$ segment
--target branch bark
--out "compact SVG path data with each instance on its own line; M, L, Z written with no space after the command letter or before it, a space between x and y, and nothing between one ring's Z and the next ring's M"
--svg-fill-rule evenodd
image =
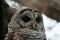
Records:
M20 4L25 5L23 6L27 6L31 8L36 9L42 12L48 16L48 17L58 20L56 21L60 21L60 1L58 0L13 0Z

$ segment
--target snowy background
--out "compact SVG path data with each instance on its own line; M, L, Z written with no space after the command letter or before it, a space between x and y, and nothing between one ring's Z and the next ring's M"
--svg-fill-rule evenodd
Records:
M50 18L43 14L42 13L44 23L45 31L47 39L48 40L60 40L60 22L58 22L55 20ZM18 9L20 8L20 5L13 1L9 0L5 0L10 7Z
M41 15L43 15L43 19L44 23L45 31L47 39L48 40L60 40L60 22L57 22L57 21L50 18L43 14Z

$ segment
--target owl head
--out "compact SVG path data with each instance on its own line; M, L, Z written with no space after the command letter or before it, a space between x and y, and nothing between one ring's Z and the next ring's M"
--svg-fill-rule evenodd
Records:
M41 12L37 11L37 10L26 7L23 7L18 10L17 11L13 16L11 19L10 23L8 25L8 32L15 31L15 30L27 28L33 30L42 30L40 31L44 30L43 22L42 17L42 16Z

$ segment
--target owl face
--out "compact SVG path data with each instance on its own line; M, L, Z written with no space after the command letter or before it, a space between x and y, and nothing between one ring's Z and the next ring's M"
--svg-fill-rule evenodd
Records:
M34 29L39 30L44 28L43 25L42 16L40 12L39 11L28 8L26 8L21 10L20 10L16 12L16 13L12 18L10 24L9 22L10 27L14 28L12 29L24 28ZM12 26L11 27L11 25L12 25Z
M39 27L40 27L44 26L41 24L43 24L42 20L42 16L40 12L35 10L27 9L23 9L25 10L20 11L18 16L17 17L19 21L18 23L19 23L21 28L30 28L35 29Z

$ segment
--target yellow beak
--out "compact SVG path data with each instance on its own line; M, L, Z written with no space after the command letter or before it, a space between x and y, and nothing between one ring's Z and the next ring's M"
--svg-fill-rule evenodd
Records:
M35 29L36 28L35 23L32 23L32 29Z

